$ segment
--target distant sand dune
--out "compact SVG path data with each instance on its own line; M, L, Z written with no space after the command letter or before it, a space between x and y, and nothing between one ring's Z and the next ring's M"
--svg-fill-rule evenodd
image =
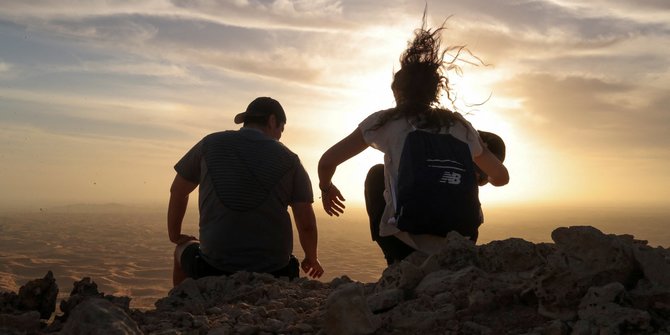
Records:
M133 308L150 308L157 298L165 296L172 286L171 279L173 246L167 239L164 213L122 210L118 213L104 213L104 207L97 207L91 212L76 212L73 206L66 212L43 212L0 215L0 289L15 291L29 280L42 277L51 269L60 288L59 299L69 296L73 282L89 276L98 286L100 291L109 294L131 296ZM613 233L630 233L641 239L648 239L651 245L670 246L670 232L667 228L670 216L670 210L628 212L614 209L591 210L588 215L583 212L559 209L549 210L523 210L502 208L494 210L485 209L486 223L481 229L479 244L487 243L492 240L519 237L535 242L549 241L551 231L557 226L580 225L591 225ZM387 265L381 252L369 235L367 219L362 209L350 210L341 218L319 217L319 257L326 271L321 280L327 282L344 275L361 282L376 282ZM185 233L197 235L196 213L188 213L184 225ZM298 258L304 257L296 235L294 241L294 252Z
M19 288L19 285L17 285L14 274L5 272L0 272L0 292L17 292Z

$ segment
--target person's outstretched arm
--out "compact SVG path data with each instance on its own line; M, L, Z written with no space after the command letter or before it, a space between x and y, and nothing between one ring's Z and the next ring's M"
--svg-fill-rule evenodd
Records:
M499 159L483 144L483 151L480 155L475 157L474 160L477 165L482 171L488 175L488 180L492 185L497 186L501 186L506 185L509 181L509 174L507 169Z
M198 185L189 181L177 174L170 188L170 197L167 218L167 227L170 241L178 245L197 238L192 236L181 234L182 224L188 203L189 195Z
M295 203L291 205L292 210L299 237L300 243L305 255L304 259L301 263L301 268L307 275L313 278L318 278L322 276L324 271L318 259L317 251L318 237L318 233L316 225L316 220L312 205L311 203L303 202L301 203Z
M318 164L319 186L322 193L322 201L324 209L329 216L333 215L337 216L344 211L344 198L340 192L331 181L338 165L355 156L367 148L368 144L365 141L361 130L357 127L353 132L326 151L322 156Z

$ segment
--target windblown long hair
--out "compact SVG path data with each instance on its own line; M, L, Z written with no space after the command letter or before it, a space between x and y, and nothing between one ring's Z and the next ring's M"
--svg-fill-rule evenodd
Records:
M446 72L453 70L460 73L460 67L456 64L462 51L470 52L463 46L454 46L441 50L441 34L445 27L446 19L441 26L433 30L427 27L426 18L426 11L424 11L421 28L415 30L413 39L409 41L407 49L400 56L400 70L395 73L391 87L396 100L396 107L383 114L371 130L378 129L391 120L405 118L416 121L421 128L438 130L450 126L461 120L455 116L451 110L440 106L440 98L444 93L454 106L455 97L450 87ZM455 53L450 61L444 61L444 56L450 52Z

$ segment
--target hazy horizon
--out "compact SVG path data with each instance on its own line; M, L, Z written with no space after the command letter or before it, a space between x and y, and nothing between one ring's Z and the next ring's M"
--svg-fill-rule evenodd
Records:
M43 277L49 270L53 271L60 289L60 298L66 298L72 288L72 283L88 276L97 283L100 291L108 294L132 296L132 307L151 308L156 299L165 296L171 287L172 253L174 246L167 237L164 213L155 211L99 212L94 211L105 207L79 207L68 210L24 213L0 213L0 289L16 290L30 280ZM647 240L650 246L670 248L670 232L667 228L670 220L670 208L644 208L635 210L618 207L578 208L512 208L484 208L485 222L480 229L479 245L502 239L519 238L535 243L551 242L551 233L555 228L579 225L594 226L605 234L632 235L639 240ZM326 271L322 280L327 282L344 274L357 281L374 282L379 278L386 265L380 250L370 238L367 218L363 209L357 208L349 211L339 219L319 215L319 257ZM197 234L197 213L191 210L184 221L184 233ZM294 237L294 254L302 259L302 251L298 243L298 239ZM117 210L122 207L114 205L105 208Z
M558 204L554 203L540 204L533 203L521 204L506 204L482 205L485 221L481 228L483 232L479 242L486 243L494 239L501 239L513 237L528 238L534 242L550 242L550 229L578 225L591 225L599 229L603 227L616 228L610 233L623 234L633 234L640 231L656 231L656 233L644 235L644 239L665 242L666 247L670 247L670 231L665 233L664 229L670 222L670 207L660 204L630 204L626 205L616 204ZM167 206L160 204L130 205L118 203L80 203L52 207L0 209L0 217L19 217L23 214L33 215L38 214L45 218L52 214L58 216L83 215L125 216L133 219L147 215L159 221L159 225L165 225L167 216ZM338 227L347 230L353 229L358 234L369 236L369 222L364 206L348 206L339 217L329 216L320 208L320 204L314 204L318 227L328 230ZM191 202L183 222L183 229L197 236L199 214L196 203ZM167 229L158 233L167 236Z
M20 204L0 204L0 215L4 213L39 212L53 211L58 212L89 213L93 212L104 213L114 213L114 210L118 210L122 213L147 212L156 212L167 213L168 203L167 195L165 201L125 202L110 201L98 202L83 201L77 202L58 201L44 202L27 202ZM603 209L638 210L643 209L662 210L670 208L663 199L656 202L606 202L602 201L582 202L561 202L557 201L535 202L502 202L482 203L482 209L492 209L498 211L508 211L513 212L518 209L527 209L536 211L547 210L555 210L561 208L592 209ZM348 212L365 213L365 204L361 202L346 203L345 216ZM198 216L197 188L190 198L187 213ZM318 193L314 200L313 207L317 216L323 218L331 218L323 210Z

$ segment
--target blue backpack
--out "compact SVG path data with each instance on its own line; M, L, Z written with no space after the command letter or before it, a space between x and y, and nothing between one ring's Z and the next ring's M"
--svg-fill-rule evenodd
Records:
M451 231L456 231L465 236L473 236L480 224L481 207L478 196L478 185L476 179L475 166L468 145L449 134L438 134L419 129L410 132L405 140L400 160L396 198L396 217L397 226L400 230L415 234L428 234L444 236Z

